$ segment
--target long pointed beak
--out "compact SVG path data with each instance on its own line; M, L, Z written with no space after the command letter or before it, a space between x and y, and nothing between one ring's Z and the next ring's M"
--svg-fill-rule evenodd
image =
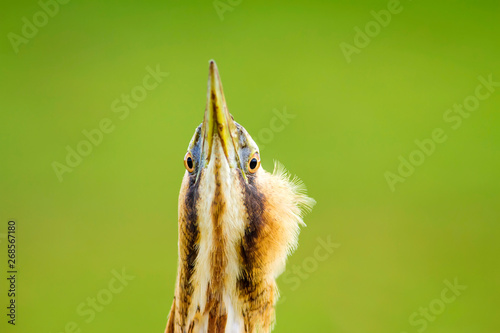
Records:
M209 63L209 75L208 82L207 103L202 128L202 136L204 140L204 148L206 160L209 161L212 154L214 136L218 134L226 158L230 164L233 158L239 166L239 157L235 150L236 144L235 138L233 134L236 134L236 126L234 120L228 111L218 70L215 63L212 59Z

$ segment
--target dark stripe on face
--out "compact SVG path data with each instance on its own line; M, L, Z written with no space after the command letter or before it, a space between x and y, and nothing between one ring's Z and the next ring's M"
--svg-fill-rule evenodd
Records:
M179 297L179 322L181 327L185 327L186 323L188 309L191 303L191 299L194 289L191 282L191 278L194 271L196 259L198 255L199 230L198 225L197 203L199 198L198 186L199 182L196 182L196 175L189 175L189 186L184 200L185 206L183 222L179 227L179 237L181 261L181 269L179 279L180 294Z
M248 219L240 246L240 255L242 262L242 275L237 284L238 289L240 289L240 294L250 294L255 291L257 280L255 276L258 269L259 271L257 254L259 245L257 242L262 229L264 225L263 214L265 207L265 196L256 188L255 175L248 174L248 184L243 178L240 173L240 183L243 189L243 197Z
M186 194L185 202L187 215L186 224L186 228L187 238L190 242L187 244L187 263L189 270L189 276L190 278L195 266L195 261L198 254L198 249L196 245L198 241L199 237L198 220L197 208L197 204L199 197L198 189L199 187L199 182L196 182L196 177L194 174L189 176L189 188Z

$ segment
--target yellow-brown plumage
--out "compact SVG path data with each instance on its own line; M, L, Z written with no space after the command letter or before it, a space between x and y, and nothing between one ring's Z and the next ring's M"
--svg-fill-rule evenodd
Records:
M275 280L284 270L287 256L295 249L303 213L312 207L314 201L306 196L300 181L290 178L281 166L276 165L273 173L268 173L261 167L258 147L243 127L235 122L227 109L219 76L215 63L211 60L210 64L207 103L204 121L197 129L189 145L185 161L186 169L179 196L179 207L178 272L174 299L168 320L166 332L270 332L275 321L274 306L279 294Z

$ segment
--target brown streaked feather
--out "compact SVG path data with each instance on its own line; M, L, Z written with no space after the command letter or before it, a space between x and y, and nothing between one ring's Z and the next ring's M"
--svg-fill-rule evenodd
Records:
M199 232L197 211L196 206L198 199L198 185L195 181L195 177L191 175L187 180L187 184L184 184L183 188L185 191L185 201L180 201L179 208L179 264L177 296L179 300L178 305L176 305L175 322L177 327L185 327L187 324L188 311L191 304L191 297L194 290L191 279L195 267L195 263L198 252Z
M176 305L175 298L174 296L174 298L169 315L167 325L165 332L166 333L174 333L175 312Z
M219 171L215 172L213 192L214 196L209 202L209 216L203 223L210 222L211 236L211 246L207 258L210 263L209 282L206 288L205 304L191 304L191 297L194 289L204 287L197 281L189 281L186 272L192 272L196 263L197 249L196 245L200 236L198 228L189 228L189 221L197 221L193 213L189 219L186 210L187 204L192 205L191 201L196 201L194 196L188 200L188 188L180 206L185 213L180 214L179 249L188 264L180 264L175 306L177 309L174 316L175 332L200 332L201 327L205 327L206 332L225 332L228 318L224 295L231 287L225 274L227 265L235 263L228 263L227 251L229 246L236 246L239 273L235 281L236 303L231 305L234 311L238 311L245 333L262 332L271 332L276 317L274 308L278 293L275 279L283 269L287 254L295 247L303 207L309 207L313 201L302 193L299 185L292 181L281 171L277 170L272 174L262 171L258 177L248 176L248 184L240 174L236 186L241 189L241 204L244 210L241 238L235 243L227 243L223 217L228 209L227 199L222 192L221 181L218 175ZM196 314L189 314L194 305L198 306ZM189 253L195 259L190 265ZM183 300L184 305L177 304L177 300ZM187 180L184 185L190 185Z
M225 202L221 190L221 181L219 171L221 162L218 158L215 162L215 189L213 201L211 207L211 214L213 229L213 251L211 254L211 278L207 290L207 304L204 312L209 314L208 328L208 332L213 333L223 333L225 328L227 317L223 300L225 269L227 263L227 259L225 255L225 241L223 231L222 217L225 211Z
M225 312L221 313L221 309L220 306L215 306L213 307L212 307L209 313L207 333L224 333L225 331L226 324L227 320L227 315Z
M200 323L202 319L201 317L200 310L199 306L198 306L194 317L189 326L188 333L193 333L197 331L198 330L198 326Z
M246 208L248 218L244 236L241 241L240 254L242 269L242 274L238 282L239 296L243 304L242 309L244 321L245 332L254 332L255 328L268 332L271 328L274 322L274 296L276 292L276 287L274 283L270 284L266 282L269 278L269 264L275 254L273 250L276 233L278 231L271 215L266 212L266 196L256 187L255 178L250 175L248 184L240 176L240 182L244 192L244 204Z

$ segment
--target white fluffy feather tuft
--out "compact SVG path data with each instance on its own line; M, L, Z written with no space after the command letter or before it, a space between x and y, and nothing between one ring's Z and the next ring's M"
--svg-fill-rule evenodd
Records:
M311 211L316 202L313 198L307 196L307 190L305 185L302 180L295 175L292 176L286 169L283 164L278 161L274 161L274 169L272 175L280 178L283 182L287 183L291 190L295 196L295 204L300 210L299 217L300 215L300 224L305 225L303 221L304 216Z

